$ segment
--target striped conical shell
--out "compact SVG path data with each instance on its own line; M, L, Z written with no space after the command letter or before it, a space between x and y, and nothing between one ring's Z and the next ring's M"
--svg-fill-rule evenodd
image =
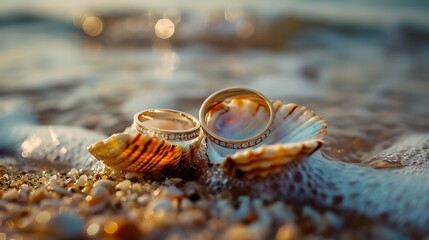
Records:
M320 148L323 143L323 138L326 134L327 125L325 121L313 111L303 106L299 106L295 104L284 104L276 99L273 103L275 111L275 121L270 135L261 143L251 148L238 150L223 148L208 141L208 145L207 154L211 162L221 164L225 173L235 177L245 177L250 178L261 176L261 177L281 171L285 166L292 161L297 161L312 154L315 151ZM232 133L240 131L240 137L243 138L260 131L261 126L267 121L267 115L266 110L253 102L247 103L246 100L235 100L225 104L220 113L212 113L213 116L208 125L214 127L211 129L220 134L227 132ZM241 123L247 124L243 126L236 126ZM223 125L216 123L220 121ZM234 122L229 120L234 118ZM228 125L230 121L232 125Z
M88 150L94 157L113 169L129 171L147 173L155 172L163 169L168 166L174 166L178 164L181 159L189 157L190 153L190 150L177 145L174 145L155 137L138 133L131 134L127 133L119 133L113 135L107 139L88 146Z

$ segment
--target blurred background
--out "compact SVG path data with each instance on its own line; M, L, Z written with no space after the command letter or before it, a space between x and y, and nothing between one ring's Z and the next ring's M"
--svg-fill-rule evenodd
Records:
M173 108L196 114L203 100L214 91L228 87L246 87L259 90L270 98L309 106L329 121L329 134L323 151L337 160L362 164L372 161L365 157L370 153L385 148L404 134L429 131L429 43L429 3L417 0L339 1L300 0L238 1L175 1L171 0L145 1L128 0L124 1L101 0L91 1L18 1L1 0L0 5L0 94L3 99L18 98L28 100L36 112L40 124L75 125L110 134L121 131L131 124L133 114L141 109L158 107Z

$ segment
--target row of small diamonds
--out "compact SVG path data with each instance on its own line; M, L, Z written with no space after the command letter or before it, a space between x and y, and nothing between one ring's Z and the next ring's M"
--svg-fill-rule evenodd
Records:
M199 136L199 130L192 133L183 134L179 133L169 133L171 134L165 133L155 132L145 128L139 125L136 124L134 125L137 131L143 134L150 134L156 137L162 138L165 140L185 141L193 139Z
M234 149L244 149L250 147L252 147L260 143L266 139L272 131L272 129L270 129L257 139L247 143L238 144L226 143L210 135L206 132L207 138L212 142L222 147Z

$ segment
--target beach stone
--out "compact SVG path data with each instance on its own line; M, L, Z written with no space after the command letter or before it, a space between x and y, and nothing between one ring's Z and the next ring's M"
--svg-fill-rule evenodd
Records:
M107 189L103 187L98 187L100 188L94 188L90 193L89 198L85 198L87 199L88 209L88 211L94 213L98 213L105 209L108 204L110 199L110 195Z
M95 182L93 186L93 188L98 188L103 187L105 188L111 192L113 191L116 185L116 182L109 180L100 180L96 182Z
M249 196L240 196L239 199L239 204L240 202L239 208L235 211L233 213L231 217L233 221L240 221L246 219L251 213L250 200Z
M84 187L87 181L81 176L82 177L78 177L80 178L75 182L74 186L75 188Z
M62 213L55 216L49 221L48 226L49 231L53 234L59 238L64 239L77 239L83 236L85 223L81 218L74 213Z
M3 194L2 199L5 200L10 201L14 201L18 199L19 194L17 190L13 188L13 189L6 190Z
M151 197L149 195L145 194L142 195L137 198L137 203L141 206L145 206L151 201Z
M216 209L213 210L212 214L214 214L216 216L229 218L234 212L233 206L231 205L230 201L226 200L227 199L223 199L216 202Z
M91 191L93 187L93 183L89 181L85 184L85 185L83 189L82 188L81 192L87 194Z
M35 189L31 192L30 191L29 200L31 202L39 202L44 199L48 197L46 190L47 191L44 187Z
M27 201L29 196L30 188L27 184L23 184L23 186L22 184L19 190L18 196L18 200L22 202L26 202Z
M285 205L283 202L279 201L277 202L276 202L267 207L267 210L273 218L275 220L279 222L294 221L296 218L291 208Z
M141 174L134 172L129 172L125 174L125 178L128 179L138 178L142 175Z
M120 190L125 191L131 187L131 181L129 180L123 180L123 181L117 184L115 188L115 189L119 189Z
M178 188L172 185L171 185L167 187L160 187L158 190L160 191L159 196L159 197L170 198L179 198L184 196L184 192Z
M62 187L57 186L49 188L50 191L57 193L61 195L70 196L71 194L73 194Z
M131 187L132 191L137 193L141 193L143 190L142 185L139 183L133 183Z
M79 173L77 169L75 168L71 168L69 172L67 174L68 176L73 177L77 176Z
M173 206L170 200L168 199L159 199L161 200L157 200L150 202L148 206L147 205L147 210L151 212L164 211L166 211L167 212L172 210L173 208Z

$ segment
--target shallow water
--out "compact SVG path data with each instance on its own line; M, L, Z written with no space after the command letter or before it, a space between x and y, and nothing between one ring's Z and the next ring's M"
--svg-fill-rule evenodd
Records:
M288 42L285 50L278 51L245 49L230 52L204 45L188 45L180 47L148 48L126 46L121 47L104 44L72 30L67 30L62 23L40 21L3 26L0 57L1 89L2 97L10 98L15 97L28 100L36 111L40 124L80 126L109 134L121 131L131 123L133 114L142 109L155 107L174 108L196 114L202 101L211 93L219 89L232 86L253 88L265 94L270 98L305 105L313 109L329 122L329 133L322 151L327 155L341 161L366 164L371 161L366 155L386 148L402 136L429 131L429 97L426 92L429 87L427 63L429 59L429 47L410 38L406 30L358 31L352 35L331 29L310 30Z

